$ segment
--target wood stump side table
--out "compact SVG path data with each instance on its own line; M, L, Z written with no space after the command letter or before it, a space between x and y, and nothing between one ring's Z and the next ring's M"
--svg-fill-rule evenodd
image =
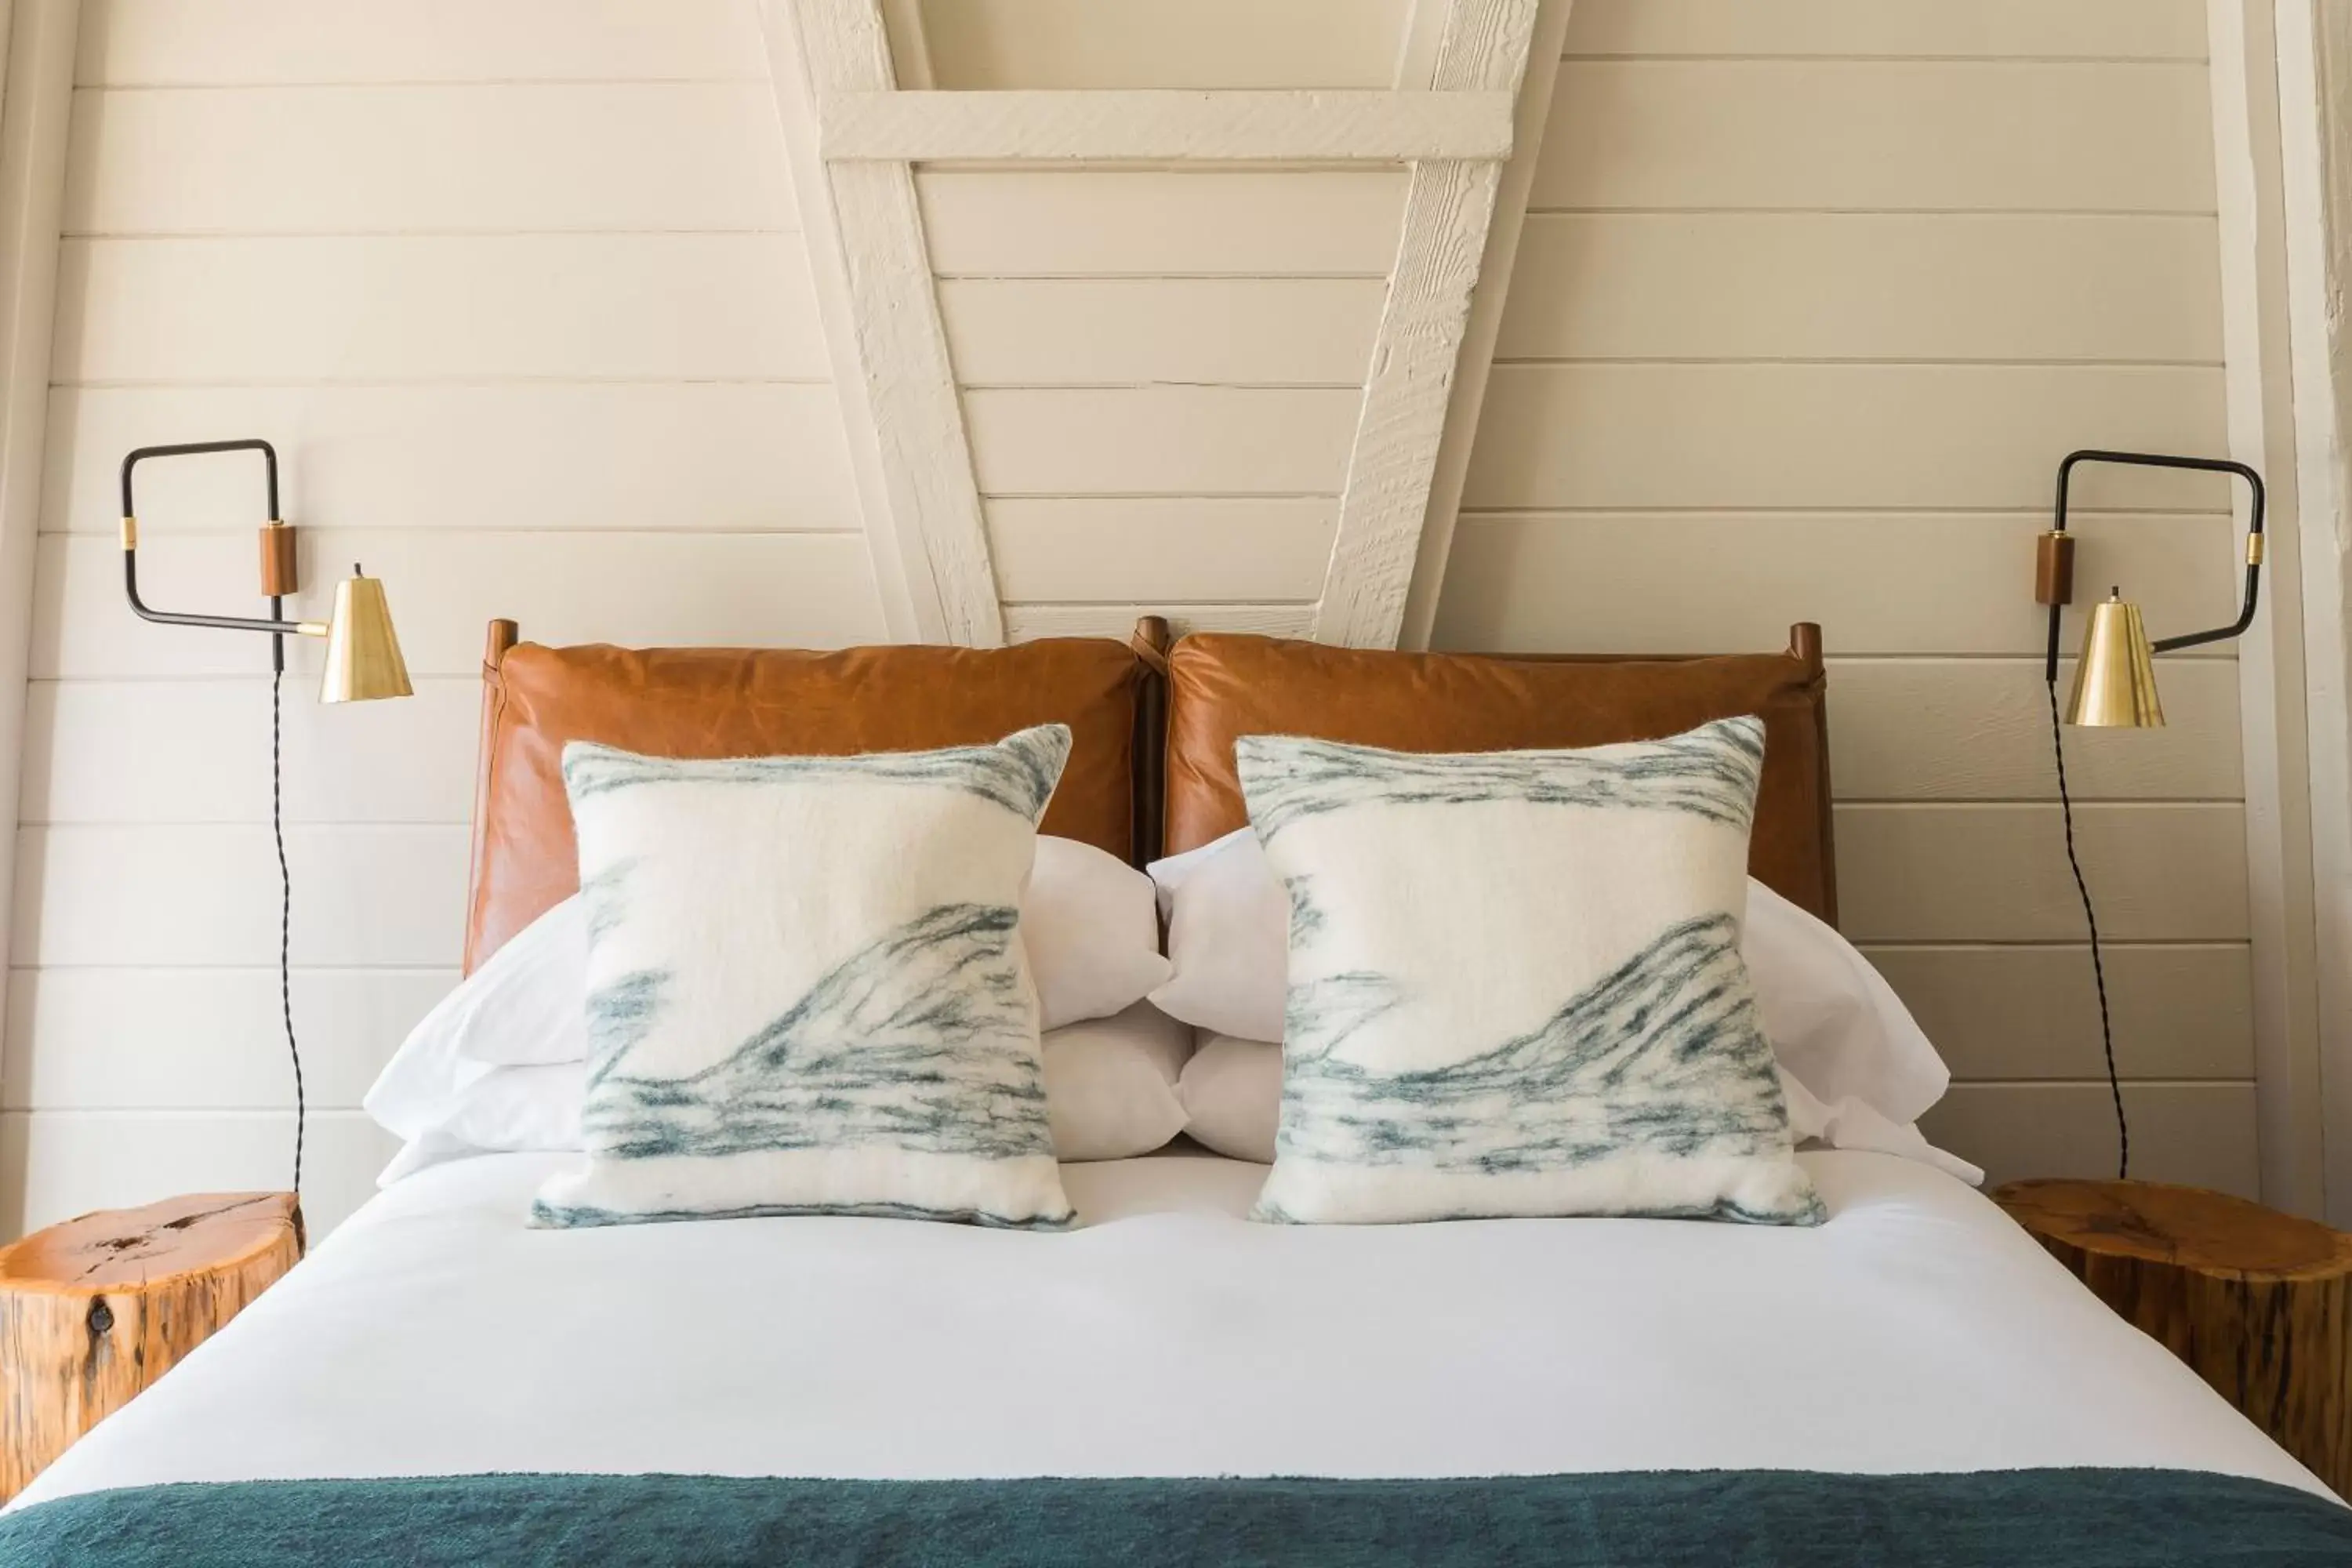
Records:
M1992 1193L1994 1200L2120 1315L2163 1343L2337 1493L2352 1499L2352 1235L2216 1192L2142 1182L2047 1180L2011 1183Z
M300 1258L304 1244L299 1201L291 1193L188 1194L136 1209L93 1212L34 1233L0 1250L0 1502L13 1496L92 1426L139 1393L280 1278Z

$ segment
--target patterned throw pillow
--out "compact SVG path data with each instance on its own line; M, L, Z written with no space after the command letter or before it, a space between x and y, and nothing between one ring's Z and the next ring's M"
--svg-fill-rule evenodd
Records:
M586 1165L549 1180L532 1208L534 1225L562 1226L758 1215L841 1213L963 1220L998 1226L1057 1228L1075 1217L1059 1182L1043 1087L1035 996L1015 932L1040 818L1069 752L1069 731L1056 725L1023 731L994 745L859 756L677 761L574 742L563 753L589 926Z
M1766 1223L1818 1224L1823 1211L1793 1152L1787 1114L1739 950L1748 837L1764 749L1760 721L1723 720L1664 741L1588 749L1437 756L1279 737L1242 738L1236 756L1252 821L1291 900L1283 1097L1275 1166L1259 1202L1259 1218L1300 1222L1384 1222L1483 1215L1610 1215L1716 1216Z

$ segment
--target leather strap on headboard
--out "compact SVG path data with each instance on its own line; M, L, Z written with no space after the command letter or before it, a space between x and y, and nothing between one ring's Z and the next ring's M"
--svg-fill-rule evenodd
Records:
M492 622L485 661L483 716L466 960L467 971L577 887L576 843L560 769L563 745L581 738L649 754L690 757L903 751L992 742L1031 724L1062 721L1073 731L1072 753L1041 828L1129 857L1138 847L1136 753L1146 666L1128 646L1107 638L1055 638L990 649L912 645L825 651L702 648L631 649L598 645L556 647L518 643L513 622Z
M1766 759L1751 840L1750 870L1784 896L1834 924L1836 900L1822 652L1819 627L1801 623L1785 653L1682 658L1407 653L1348 648L1239 634L1199 634L1179 640L1171 653L1165 847L1178 854L1242 826L1246 819L1234 762L1234 741L1245 734L1293 734L1410 751L1458 752L1585 746L1671 735L1717 718L1757 713L1766 721Z
M1137 822L1133 863L1141 868L1161 856L1165 805L1169 654L1172 642L1171 628L1165 617L1149 616L1139 618L1129 637L1129 645L1144 666L1139 697L1136 757Z

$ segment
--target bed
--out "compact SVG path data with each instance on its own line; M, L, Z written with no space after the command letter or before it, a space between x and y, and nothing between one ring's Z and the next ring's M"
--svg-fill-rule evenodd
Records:
M42 1475L0 1519L0 1560L14 1563L2053 1563L2352 1562L2352 1514L2178 1361L2116 1318L1976 1191L1916 1161L1841 1150L1802 1154L1830 1215L1811 1230L1656 1220L1505 1220L1381 1226L1265 1226L1244 1218L1265 1168L1177 1147L1154 1156L1064 1168L1083 1227L1047 1235L856 1217L769 1218L556 1232L524 1228L530 1195L566 1155L509 1154L446 1163L385 1190L265 1297ZM469 963L562 892L562 832L544 762L567 733L639 739L659 725L676 746L905 744L952 721L1002 731L1043 702L1081 731L1066 827L1139 847L1159 805L1172 848L1213 837L1234 808L1223 739L1263 724L1336 723L1391 744L1529 743L1496 715L1566 679L1590 700L1538 703L1559 739L1679 725L1723 710L1764 712L1776 733L1754 864L1784 895L1832 913L1819 638L1752 659L1589 666L1356 663L1366 657L1217 638L1139 657L1110 644L1026 653L1019 679L978 678L975 709L834 742L794 685L820 672L757 657L508 651L493 632ZM944 664L907 669L854 665L868 695L957 679ZM760 700L693 707L719 680ZM1380 700L1332 706L1374 668ZM709 721L719 711L761 713L756 736ZM1164 768L1165 799L1134 784Z

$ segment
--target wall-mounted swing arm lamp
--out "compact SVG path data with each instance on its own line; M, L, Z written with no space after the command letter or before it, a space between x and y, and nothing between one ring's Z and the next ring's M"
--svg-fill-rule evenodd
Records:
M353 567L354 575L338 585L331 619L326 623L283 619L283 601L299 588L294 529L280 517L277 458L271 444L257 437L141 447L127 454L121 469L121 531L126 595L131 610L143 619L160 624L257 632L272 636L273 671L285 670L284 637L294 635L320 637L328 643L320 700L331 703L410 696L413 690L389 613L382 583ZM268 518L259 530L261 593L271 602L268 618L163 611L151 607L141 598L137 569L138 526L133 489L135 468L147 459L248 450L258 451L265 461Z
M2045 679L2055 692L2063 606L2072 601L2074 537L2067 529L2070 480L2075 467L2085 462L2223 473L2243 479L2252 492L2242 609L2235 621L2223 626L2149 641L2137 605L2122 600L2119 589L2094 606L2064 721L2077 726L2147 728L2165 724L2154 673L2153 655L2236 637L2248 630L2257 611L2263 544L2265 490L2260 476L2248 466L2230 460L2092 449L2071 452L2059 465L2053 529L2039 537L2035 597L2049 609Z
M299 1205L306 1117L301 1066L290 993L291 882L283 831L281 751L281 690L288 636L320 637L327 643L320 701L333 703L411 696L412 689L381 583L359 572L338 585L331 619L324 624L283 618L284 600L298 589L296 531L280 517L278 465L274 448L265 439L244 439L145 447L128 453L121 468L121 533L126 595L131 611L146 621L165 625L260 633L271 637L271 820L281 890L279 972L281 1013L293 1076L295 1126L292 1187L298 1197L295 1217L298 1237L302 1230ZM138 578L138 525L133 489L135 470L147 460L241 451L258 451L264 461L268 512L259 531L260 587L271 608L267 618L156 610L142 599Z
M2074 539L2067 528L2070 479L2078 464L2095 463L2221 473L2243 479L2252 492L2241 611L2232 624L2149 641L2139 608L2114 589L2092 612L2063 722L2076 726L2147 728L2165 725L2154 672L2154 654L2235 638L2250 629L2258 607L2261 568L2263 561L2264 485L2252 468L2231 460L2084 448L2069 454L2059 466L2053 528L2039 537L2036 569L2036 599L2049 610L2045 673L2058 796L2067 857L2084 915L2107 1073L2118 1131L2118 1177L2128 1177L2128 1127L2116 1065L2095 909L2076 848L2057 688L2063 606L2072 601Z

